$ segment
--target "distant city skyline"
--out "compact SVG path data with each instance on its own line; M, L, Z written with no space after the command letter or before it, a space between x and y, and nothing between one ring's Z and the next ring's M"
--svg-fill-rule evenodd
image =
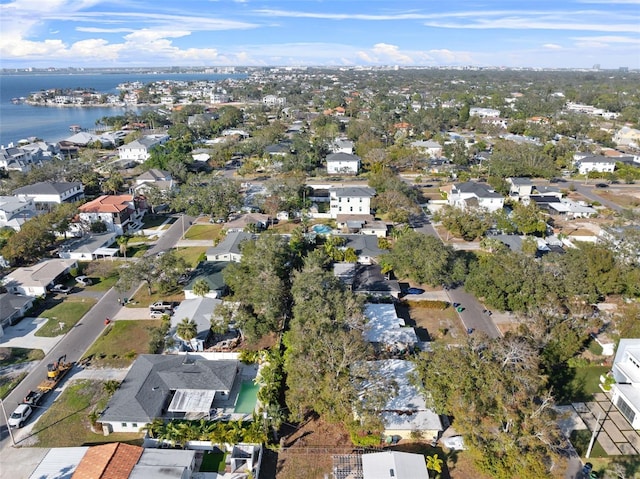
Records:
M433 66L479 66L553 68L589 68L598 64L602 69L640 68L640 0L568 0L525 2L491 0L435 2L416 0L392 2L377 0L183 0L179 2L139 0L0 0L0 68L194 66Z

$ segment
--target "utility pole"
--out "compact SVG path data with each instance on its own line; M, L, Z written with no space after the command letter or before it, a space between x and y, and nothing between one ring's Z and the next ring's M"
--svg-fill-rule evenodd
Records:
M597 419L588 448L585 457L589 459L591 451L596 438L599 431L600 423L602 412L600 412Z
M9 424L8 419L4 405L4 401L0 398L0 405L8 431L13 446L15 447L16 445L11 426Z

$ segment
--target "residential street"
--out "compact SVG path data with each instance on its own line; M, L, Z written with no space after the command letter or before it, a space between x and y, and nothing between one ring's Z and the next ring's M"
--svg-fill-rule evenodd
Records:
M121 307L117 299L123 295L112 288L104 294L98 302L51 350L40 363L6 398L3 402L8 416L27 394L29 390L35 390L37 386L46 376L46 366L66 354L66 361L78 361L101 333L105 328L104 319L114 317ZM155 245L146 253L150 255L172 248L183 235L183 227L182 220L178 219L158 240ZM4 417L0 414L0 457L2 457L10 442ZM43 412L50 404L55 393L50 394L42 408ZM184 222L185 231L193 220L193 217L185 217ZM133 288L126 296L130 297L137 288ZM71 375L78 371L79 367L75 365ZM34 418L29 420L29 424L33 424L39 413Z
M473 295L465 292L463 287L457 287L447 291L451 303L460 303L464 310L458 314L466 331L472 328L473 334L484 333L493 339L502 335L491 318L491 317L483 313L484 307ZM411 225L415 231L424 234L434 236L441 240L437 232L431 223L427 215L423 212L420 216L412 218Z

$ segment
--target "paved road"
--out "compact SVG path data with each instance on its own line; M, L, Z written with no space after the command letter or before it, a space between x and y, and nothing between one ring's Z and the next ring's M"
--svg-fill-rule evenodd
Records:
M496 338L501 336L500 332L493 321L488 315L483 313L485 308L473 295L466 293L462 287L458 287L447 291L451 303L459 303L463 306L464 310L458 314L466 331L472 328L475 334L482 332L491 338ZM436 230L431 223L427 215L423 212L421 215L415 216L411 219L411 225L415 231L441 239Z
M615 211L621 211L624 209L615 203L600 196L595 192L595 185L587 185L574 182L575 189L583 196L592 201L596 201L603 205Z
M126 293L119 293L113 288L102 295L98 302L58 343L45 357L37 368L28 375L3 401L7 414L10 414L26 395L28 391L36 389L38 384L44 379L46 372L46 365L55 361L65 354L67 361L78 361L101 333L105 328L104 319L114 317L121 307L118 300L121 297L131 297L137 287ZM147 254L152 255L172 248L182 236L193 220L193 217L184 216L179 218L157 241L155 245L148 250ZM0 413L0 450L5 449L10 442L5 420ZM55 393L50 394L43 406L43 411L50 403ZM28 424L33 424L35 418L30 420ZM74 371L79 368L75 366Z

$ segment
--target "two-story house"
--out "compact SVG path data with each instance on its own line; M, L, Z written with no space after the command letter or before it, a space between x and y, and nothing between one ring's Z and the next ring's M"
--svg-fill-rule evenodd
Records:
M145 189L153 186L162 191L170 191L174 186L173 176L169 172L162 170L153 168L143 173L136 178L134 189L137 193L143 193Z
M48 211L57 204L66 203L72 203L80 200L84 198L84 187L81 182L41 182L15 189L12 194L21 197L27 197L32 199L37 210L43 210Z
M144 211L138 211L132 195L103 195L83 205L79 209L79 216L81 221L88 223L102 222L105 223L108 232L114 232L119 235L123 234L137 222L144 215Z
M613 384L611 389L612 395L612 402L622 414L629 422L634 429L640 429L640 339L634 338L632 339L620 339L614 360L611 372L615 380L615 384Z
M588 156L578 159L575 164L578 169L579 173L585 175L593 171L601 173L611 173L615 170L616 162L617 160L600 155L591 155L593 156Z
M151 150L152 148L166 143L169 139L168 135L161 134L157 135L147 135L117 148L120 160L135 161L141 163L149 159Z
M343 188L331 188L329 191L329 206L331 213L331 217L335 219L341 214L354 215L371 215L371 199L377 194L375 189L364 186L348 186Z
M360 157L348 153L341 152L329 154L326 158L327 168L327 174L351 174L355 175L359 172L361 161Z
M452 206L463 209L472 208L482 208L492 212L502 209L504 205L504 200L503 196L493 190L487 184L472 182L467 182L454 184L443 187L441 190L447 193L447 203Z
M0 199L0 227L10 227L18 232L24 222L35 216L35 206L32 198L27 197L3 196Z
M527 198L531 196L534 186L530 178L511 177L513 178L507 178L506 180L509 185L509 196L516 198Z

